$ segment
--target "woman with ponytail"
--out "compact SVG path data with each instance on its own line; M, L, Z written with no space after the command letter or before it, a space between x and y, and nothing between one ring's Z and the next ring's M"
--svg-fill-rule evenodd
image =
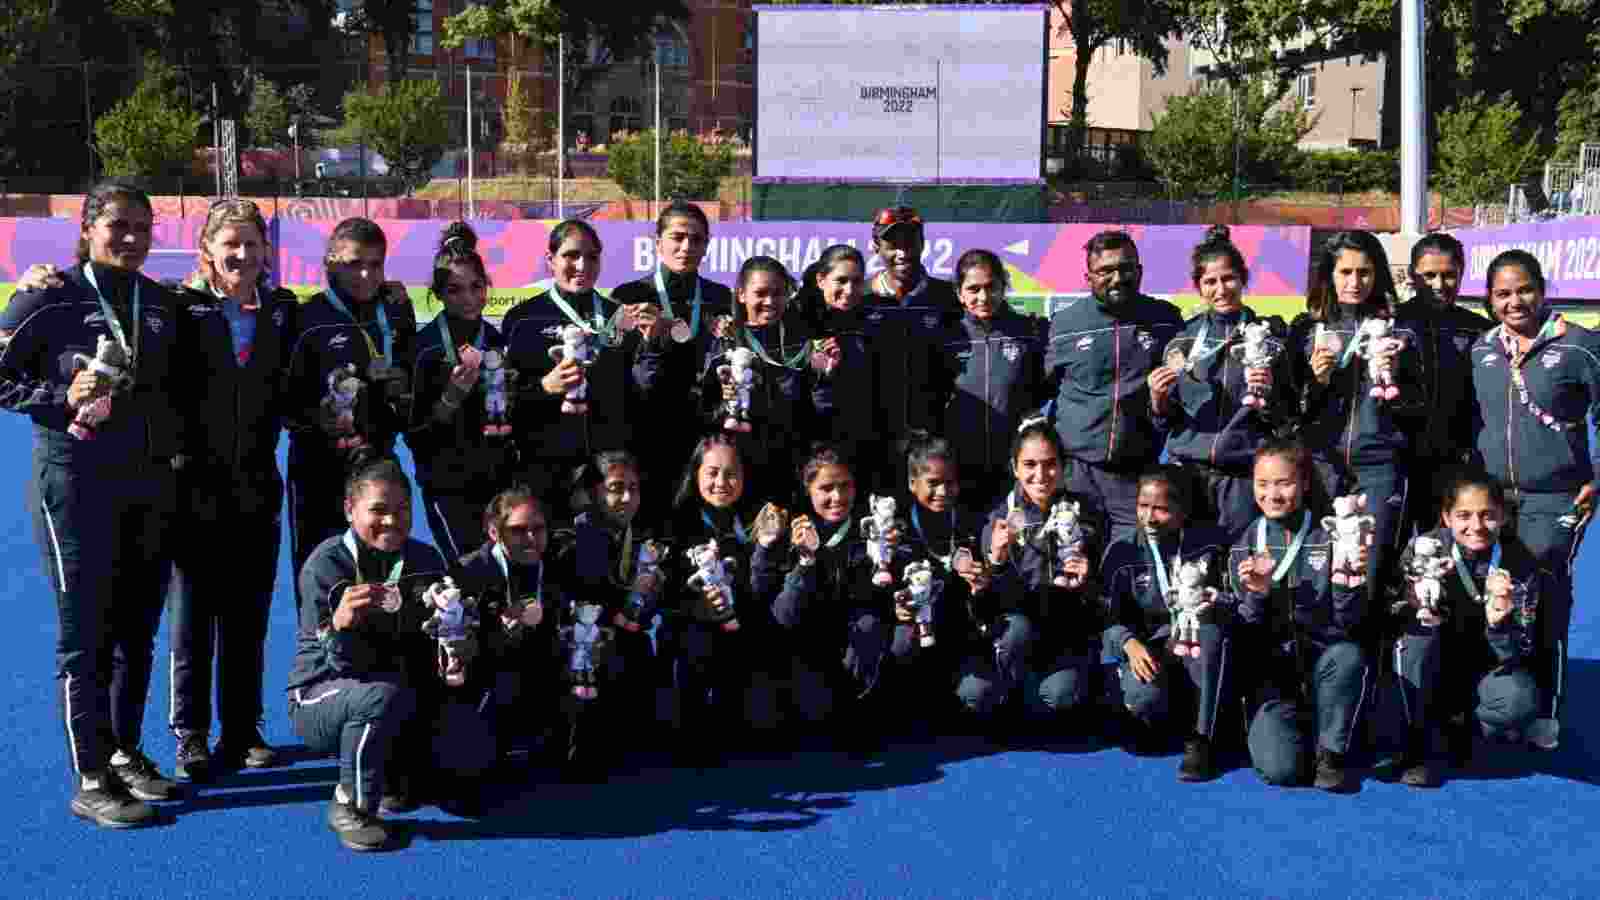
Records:
M483 260L476 250L477 236L466 222L454 222L444 230L434 262L429 294L443 306L439 314L418 331L414 364L415 400L407 442L413 453L426 516L436 544L450 561L474 550L483 542L482 510L503 483L509 479L514 458L507 409L509 398L505 343L499 330L482 318L488 295L489 277Z
M1256 516L1250 474L1255 449L1291 420L1295 412L1290 389L1291 360L1286 352L1287 329L1279 317L1260 317L1242 301L1250 274L1242 254L1231 241L1227 226L1213 226L1192 254L1192 280L1206 307L1190 320L1168 346L1164 363L1148 375L1152 413L1166 434L1169 459L1185 468L1194 485L1193 508L1186 511L1190 520L1216 522L1230 543Z

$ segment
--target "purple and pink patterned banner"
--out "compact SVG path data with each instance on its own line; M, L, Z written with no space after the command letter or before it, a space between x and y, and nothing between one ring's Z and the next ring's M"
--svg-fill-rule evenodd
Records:
M1466 248L1467 270L1462 287L1463 295L1483 296L1487 294L1486 277L1488 266L1499 253L1509 249L1521 249L1532 253L1540 262L1547 285L1547 296L1563 300L1600 299L1600 217L1573 217L1544 222L1453 232Z
M1085 224L928 224L924 263L935 276L949 278L961 253L972 248L992 249L1007 264L1017 293L1072 293L1086 290L1084 244L1098 231L1116 226ZM870 230L864 223L822 222L716 223L701 271L708 278L731 285L742 262L754 254L774 256L797 275L833 243L848 243L868 251ZM1304 226L1236 226L1232 236L1250 265L1252 295L1302 296L1306 289L1311 230ZM528 288L548 276L549 219L474 222L496 289ZM1193 293L1189 254L1204 237L1206 226L1122 225L1137 242L1145 269L1143 289L1152 295ZM78 236L76 222L58 219L0 218L0 281L12 281L29 263L70 261ZM278 280L289 286L319 285L323 280L322 259L335 221L284 218L271 222ZM600 287L609 288L648 274L655 266L653 222L595 222L604 246ZM379 220L389 240L387 276L414 285L427 284L438 237L447 223L441 220ZM201 218L160 220L146 272L158 278L184 277L192 271ZM878 268L869 251L869 275Z

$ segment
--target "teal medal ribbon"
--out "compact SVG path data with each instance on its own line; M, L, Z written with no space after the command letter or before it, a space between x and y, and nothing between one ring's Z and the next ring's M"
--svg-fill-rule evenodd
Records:
M913 500L911 514L911 524L919 539L929 547L930 553L932 553L932 547L931 542L927 537L920 523L920 505ZM947 556L940 557L936 554L933 555L944 565L946 569L950 569L953 553ZM955 514L953 509L950 514L952 542L954 542L955 530Z
M1312 517L1308 511L1303 511L1303 521L1297 533L1282 559L1271 574L1272 583L1277 584L1287 575L1302 547L1304 541L1309 532ZM1267 521L1264 517L1258 524L1256 546L1256 553L1267 554Z
M1459 544L1452 543L1451 553L1458 578L1474 603L1481 604L1485 602L1483 593L1477 589L1475 582L1466 566L1461 554ZM1500 562L1502 546L1497 540L1492 550L1490 562L1490 571L1498 567Z
M735 511L731 516L736 541L741 545L748 544L750 540L749 533L739 520L738 516ZM715 534L717 528L707 510L702 509L701 514L703 523Z
M445 315L441 313L436 320L441 335L444 354L452 369L459 364L459 355L449 330ZM480 320L477 333L472 343L475 349L483 351L486 329Z
M491 554L498 565L506 582L507 603L520 602L513 596L513 587L510 576L508 559L503 544L497 541L492 545ZM544 572L542 558L538 564L538 572L535 591L531 598L542 605L543 583ZM522 611L518 609L518 616Z
M550 287L550 296L552 300L571 323L597 335L603 344L610 345L613 341L612 331L601 311L601 304L599 296L594 294L594 306L593 325L587 324L568 300L563 296L553 283Z
M350 309L339 296L335 287L330 282L325 294L330 303L339 312L350 320L360 330L367 342L374 359L382 357L385 367L392 367L393 345L393 329L387 315L386 305L380 298L370 301L377 304L377 320L383 347L381 355L362 325Z
M1146 530L1145 535L1147 545L1152 559L1161 599L1165 602L1171 593L1170 579L1166 565L1161 555L1158 542L1150 532ZM1181 552L1182 536L1180 531L1179 540L1179 547Z
M97 299L110 331L128 358L130 369L136 365L139 354L139 340L141 333L141 285L135 272L131 300L134 341L131 345L122 324L111 305L104 296L93 273L91 263L85 263L83 269L86 279L96 292Z
M691 318L688 335L681 342L685 342L698 335L702 308L702 281L696 273L694 294L691 304ZM659 300L667 319L676 321L675 311L668 294L662 269L659 265L655 270L654 281Z
M774 359L768 352L762 343L750 329L747 327L742 329L745 339L755 351L760 358L772 365L785 368L796 369L806 359L809 349L809 342L801 347L794 355L781 361ZM780 321L778 325L780 332L780 343L779 350L781 354L784 327Z

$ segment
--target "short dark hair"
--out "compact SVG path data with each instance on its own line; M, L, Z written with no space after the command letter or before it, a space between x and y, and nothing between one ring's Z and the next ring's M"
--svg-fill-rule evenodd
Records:
M1469 471L1457 475L1448 482L1446 487L1440 496L1442 510L1446 512L1454 508L1463 492L1474 489L1484 490L1488 495L1491 503L1503 511L1507 508L1508 502L1504 484L1486 473Z
M1311 452L1303 443L1294 439L1280 439L1274 438L1266 441L1258 447L1253 456L1252 469L1266 458L1277 457L1287 460L1296 470L1302 480L1302 485L1308 487L1313 483L1314 477Z
M524 504L531 504L543 514L545 513L543 502L527 484L519 483L501 491L486 505L483 518L483 526L486 535L492 525L496 531L503 531L511 511Z
M679 199L671 202L658 216L656 220L656 236L660 238L665 232L668 224L672 219L679 218L691 219L699 224L709 238L710 230L710 224L706 213L698 205Z
M829 442L813 442L810 447L808 454L799 471L800 481L803 487L809 487L824 466L840 466L850 470L853 478L855 469L853 462L839 445Z
M1465 253L1463 244L1452 235L1440 232L1433 232L1422 237L1412 246L1410 256L1410 272L1415 273L1417 264L1423 256L1432 253L1449 256L1455 263L1458 269L1465 269Z
M942 460L950 465L959 467L959 461L954 446L948 439L920 429L914 429L907 433L906 470L909 478L914 479L920 476L929 466L933 460Z
M597 250L603 249L599 236L595 228L589 223L580 219L570 218L562 221L552 228L548 240L548 252L552 255L556 254L567 238L575 231L580 232L589 238L595 245Z
M359 245L380 248L387 252L387 239L380 226L368 219L361 217L352 217L339 222L329 236L326 246L325 262L331 262L335 248L341 242L348 241Z
M1219 224L1211 227L1200 244L1195 247L1191 257L1193 283L1197 289L1205 269L1211 262L1220 259L1226 259L1239 274L1242 282L1248 286L1249 270L1243 255L1232 241L1230 229L1225 225Z
M1168 503L1178 506L1186 518L1191 511L1191 499L1188 479L1181 468L1169 465L1159 465L1149 469L1140 475L1137 485L1139 491L1147 485L1161 484L1166 488Z
M370 484L386 484L397 488L409 497L411 490L411 482L398 462L390 458L380 458L357 468L347 479L345 487L345 498L347 502L352 502L359 498L364 488Z
M1009 290L1010 286L1009 275L1004 265L996 254L986 249L977 248L967 250L958 258L955 268L955 282L958 292L968 272L972 269L981 267L989 269L992 275L1000 284L1003 289Z
M1489 264L1485 278L1486 292L1492 291L1494 279L1501 269L1511 267L1521 268L1542 294L1547 287L1538 258L1524 249L1512 249L1499 253Z
M1138 253L1137 246L1133 239L1127 232L1116 229L1108 229L1097 233L1083 246L1088 260L1109 250L1125 249L1131 251L1134 258L1138 260Z

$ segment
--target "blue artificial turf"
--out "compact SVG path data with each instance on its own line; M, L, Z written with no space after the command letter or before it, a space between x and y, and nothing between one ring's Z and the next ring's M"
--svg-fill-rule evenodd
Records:
M703 773L650 764L600 785L561 785L542 770L503 791L498 811L483 820L460 820L428 807L411 816L409 846L393 854L361 857L341 849L321 821L335 775L332 760L302 758L291 767L241 774L169 808L166 825L135 832L104 832L68 815L69 767L54 692L55 614L22 496L29 465L28 423L18 416L0 416L0 446L20 478L0 485L0 504L13 526L0 535L0 592L13 612L0 693L0 807L14 817L0 829L0 896L9 897L816 897L1575 897L1599 895L1600 733L1593 710L1600 695L1600 614L1593 592L1600 555L1580 556L1568 730L1556 754L1509 750L1429 793L1366 779L1354 797L1269 788L1241 768L1208 785L1181 785L1174 779L1175 756L1139 757L1087 743L1060 741L1038 749L1001 750L973 736L898 744L866 765L832 752L734 760L726 769ZM294 620L286 547L268 642L266 737L277 745L296 746L281 693L292 649ZM162 635L145 731L147 751L169 772L175 743L167 729L166 639Z

